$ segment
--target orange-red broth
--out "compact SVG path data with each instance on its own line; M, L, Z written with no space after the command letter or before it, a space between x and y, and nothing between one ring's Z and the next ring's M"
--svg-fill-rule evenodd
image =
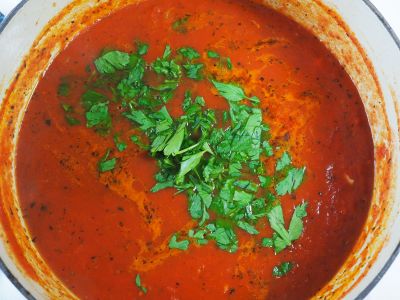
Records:
M149 0L114 13L83 32L57 57L38 85L27 111L19 138L17 161L18 191L25 218L37 248L55 273L76 295L83 299L305 299L316 293L335 273L349 254L359 234L369 209L373 179L373 147L370 129L360 97L349 77L333 56L315 37L298 25L280 14L247 1L217 1ZM133 51L135 37L151 45L146 60L151 61L161 55L166 43L174 49L189 45L202 52L210 48L232 59L234 69L219 74L223 79L241 83L248 92L262 98L263 118L270 125L274 144L290 150L296 164L307 166L306 180L294 197L284 197L282 201L286 221L292 215L294 207L306 198L309 205L303 236L290 248L275 256L272 249L260 247L255 238L238 230L240 249L234 255L220 250L213 243L200 247L193 246L187 251L169 250L168 241L172 233L194 226L187 211L187 202L184 195L174 195L174 190L165 190L155 194L148 191L155 183L153 176L157 170L156 162L131 143L123 154L116 153L120 162L115 172L99 175L96 164L109 146L113 147L112 137L102 137L82 126L71 127L65 121L56 90L62 78L66 78L73 84L69 100L77 109L87 76L85 67L93 61L105 47ZM208 107L226 108L225 100L216 96L209 83L186 80L168 106L169 111L179 115L184 90L191 89L194 95L204 95ZM295 267L286 277L278 279L272 276L272 267L284 261L295 261ZM188 32L183 34L172 30L171 23L189 14ZM113 125L129 134L130 124L114 116ZM139 273L148 292L145 296L135 285L135 277ZM272 232L266 221L259 225L263 236L271 236ZM203 55L209 69L214 70L213 62Z

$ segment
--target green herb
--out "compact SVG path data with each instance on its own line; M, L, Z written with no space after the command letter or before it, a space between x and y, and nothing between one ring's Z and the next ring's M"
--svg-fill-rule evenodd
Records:
M118 151L122 152L127 149L127 144L120 139L119 135L114 135L114 142L118 150Z
M218 91L220 95L226 99L231 102L238 102L247 99L253 102L259 103L259 102L258 98L250 98L246 96L242 88L239 86L235 84L229 83L223 83L212 80L212 82L215 87Z
M62 102L61 107L65 113L65 119L69 126L74 126L82 124L80 120L75 118L74 115L74 108L69 104L63 103Z
M130 62L130 58L129 54L123 52L117 51L110 51L99 58L95 60L95 65L99 73L105 74L109 74L113 73L118 70L122 70L126 68Z
M274 152L273 153L273 149L272 147L268 141L263 141L263 145L262 143L264 150L265 154L269 157L273 156Z
M191 242L201 246L211 242L222 250L234 253L239 249L238 230L254 236L258 236L261 220L267 218L273 232L272 237L261 239L261 246L273 248L277 254L290 246L302 235L304 228L303 220L306 216L307 202L296 206L288 227L285 222L281 204L282 196L294 193L304 180L305 167L294 167L289 153L285 152L277 159L275 169L267 175L266 162L275 154L270 142L270 129L263 121L259 98L245 93L244 89L236 83L224 83L211 79L212 85L227 102L230 110L218 111L207 107L205 99L186 90L182 105L183 114L176 116L168 111L166 103L174 98L184 79L204 80L204 74L209 74L199 52L191 47L183 47L175 51L167 44L162 55L151 62L147 62L144 57L149 49L148 44L137 41L135 53L112 51L104 54L95 61L97 73L92 74L81 100L85 112L87 127L93 128L100 134L113 133L115 148L122 153L128 146L120 137L112 126L112 118L118 120L121 116L131 124L136 134L129 138L157 162L158 170L155 177L155 184L150 191L154 193L169 188L178 193L184 193L187 197L189 215L197 222L195 227L188 231L187 237L172 236L168 244L171 249L187 250ZM109 149L98 164L99 172L114 171L118 158L111 158ZM208 49L207 57L219 60L220 66L229 70L233 67L230 59ZM187 30L188 16L174 22L173 29L181 32ZM73 108L65 104L63 108L68 117L74 114ZM284 273L284 268L279 267L276 272Z
M187 250L189 246L189 241L187 240L177 241L177 236L176 234L172 236L169 243L169 248L172 249Z
M92 90L88 90L83 94L81 98L82 104L86 111L89 111L94 105L102 103L107 102L107 97L105 96L104 95Z
M197 244L200 245L204 245L208 244L208 241L206 237L207 233L207 230L205 229L201 229L196 232L193 230L189 230L188 235L188 237L194 239Z
M149 148L149 146L144 144L138 136L134 135L133 134L130 138L132 142L139 146L140 148L144 150L148 150Z
M163 75L167 78L170 79L179 79L181 76L181 69L180 65L176 63L173 59L169 59L171 55L171 49L169 45L167 45L161 58L157 58L152 64L152 67L154 71L158 74Z
M276 171L280 171L291 164L291 159L290 155L286 152L284 152L282 156L277 162L276 167Z
M255 229L255 227L254 226L249 224L249 223L242 221L240 221L237 223L238 227L239 227L247 232L252 235L256 235L259 234L259 231Z
M183 47L178 50L179 53L190 60L196 59L201 57L200 56L199 52L194 49L190 47Z
M82 124L81 123L81 121L69 115L66 115L65 118L67 122L70 126L74 126Z
M260 183L261 187L266 188L270 186L272 182L272 177L268 176L260 176L262 175L258 176L259 178Z
M189 20L190 16L188 15L187 15L175 21L172 25L172 29L177 32L182 33L186 33L188 32L188 28L187 24Z
M283 262L283 263L279 265L274 267L272 272L273 276L278 278L283 277L289 273L293 268L293 264L289 262Z
M97 131L104 133L108 132L108 131L111 127L111 116L109 115L108 108L108 103L100 103L92 106L90 110L86 113L87 127L90 128L95 127Z
M204 153L206 153L206 151L202 151L188 156L184 156L182 161L181 164L179 173L178 173L176 181L179 183L183 182L184 176L195 168L200 162L203 157Z
M117 159L116 158L110 159L108 159L111 151L109 148L106 153L100 161L98 165L98 171L102 173L110 171L114 169L116 165L117 161Z
M154 120L145 114L143 111L135 110L132 109L130 112L126 112L124 115L126 118L138 124L139 124L141 130L145 131L147 130L155 127L155 120Z
M263 247L272 248L274 245L273 239L269 238L263 238L262 241L262 245Z
M138 55L143 56L143 55L147 54L149 47L150 46L146 43L144 43L138 40L137 42L136 40L137 51Z
M209 238L213 239L217 242L218 247L231 253L237 252L238 248L238 242L236 234L234 232L231 227L222 225L218 223L216 224L210 224L205 227L210 231Z
M288 173L284 179L279 182L276 186L276 191L279 196L282 196L286 194L290 194L294 192L301 184L303 181L304 176L306 168L293 168L288 171Z
M62 103L61 106L64 111L64 112L71 113L74 111L73 107L71 105L64 103Z
M143 286L142 286L140 274L137 274L135 279L135 283L138 289L144 293L145 295L147 292L147 288L146 288Z
M181 123L177 129L175 133L166 145L166 146L163 151L166 156L172 155L175 156L179 151L183 142L184 137L185 133L185 124Z
M219 58L220 56L217 52L210 50L208 50L207 53L208 58Z
M286 230L284 218L282 209L281 205L277 205L270 210L267 214L268 219L271 226L275 233L272 239L274 248L276 253L279 253L287 247L291 245L293 241L297 240L301 235L303 231L303 223L302 219L308 214L306 212L307 204L306 202L296 207L290 223L289 230Z
M230 58L226 58L226 63L229 70L232 70L233 68L233 66Z
M202 78L201 70L202 70L204 66L202 63L196 64L191 64L190 63L183 65L183 66L186 72L187 77L193 79L197 80L201 80Z
M303 223L302 219L307 216L307 212L306 211L308 204L307 202L306 202L296 207L290 223L289 230L289 236L292 242L298 239L301 235L303 231Z
M62 80L58 88L58 95L64 97L66 97L70 95L70 84L64 80Z
M228 84L215 81L212 81L212 82L217 90L218 90L219 94L229 101L234 102L242 101L242 100L246 99L246 96L242 88L236 85L232 84Z

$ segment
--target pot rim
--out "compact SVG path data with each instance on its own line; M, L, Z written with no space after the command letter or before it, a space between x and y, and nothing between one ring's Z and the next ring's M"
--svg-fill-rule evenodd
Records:
M381 280L386 273L389 269L397 257L400 253L400 240L396 248L382 268L372 281L359 294L354 300L361 300L366 298L368 294L372 291ZM388 32L394 41L400 52L400 38L396 34L391 26L385 18L381 13L370 0L362 0L366 5L375 15L379 20ZM36 300L32 295L18 280L11 272L0 257L0 269L13 284L24 297L29 300ZM0 24L0 34L2 33L9 23L21 9L29 0L21 0L18 4L4 19Z

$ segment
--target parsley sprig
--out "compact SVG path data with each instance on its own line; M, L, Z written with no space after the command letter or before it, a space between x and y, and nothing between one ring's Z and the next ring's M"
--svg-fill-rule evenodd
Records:
M291 246L303 233L303 220L307 215L307 201L296 206L288 228L285 222L280 202L283 196L294 193L300 186L304 179L306 167L295 167L289 152L283 152L276 161L275 170L267 172L265 161L276 158L279 154L272 145L269 126L263 122L259 98L248 94L239 84L205 77L205 66L198 51L190 47L183 47L174 52L168 44L161 57L148 64L145 59L149 46L137 40L137 51L133 53L110 51L102 54L94 63L97 70L88 82L86 91L82 96L82 107L85 112L86 126L103 135L113 134L113 141L118 152L123 152L128 146L119 132L112 132L112 106L118 105L121 116L130 122L139 134L130 137L132 141L157 161L159 170L155 176L156 183L150 191L154 193L167 188L172 188L179 193L185 193L188 200L188 213L198 224L186 233L171 233L169 248L185 251L190 248L190 244L204 245L213 242L221 249L232 253L239 250L238 229L258 238L262 229L259 221L265 217L273 230L273 237L260 239L261 246L273 248L276 254ZM206 107L206 99L187 90L182 103L183 115L172 117L165 104L173 97L182 80L208 80L211 90L229 104L229 111L221 112ZM98 166L100 172L112 172L118 163L117 158L108 158L112 152L108 149ZM274 275L280 277L289 272L293 266L288 262L274 268ZM184 18L174 25L177 30L186 24L188 18ZM214 59L222 57L209 49L207 56ZM149 77L158 79L156 83L146 81ZM141 289L139 274L135 281ZM62 92L60 96L64 97L68 93Z

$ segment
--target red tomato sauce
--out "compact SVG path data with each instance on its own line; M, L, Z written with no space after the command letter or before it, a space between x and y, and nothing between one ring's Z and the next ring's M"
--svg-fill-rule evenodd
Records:
M372 192L374 159L371 133L361 99L352 81L334 57L317 39L299 25L274 11L246 1L216 1L150 0L123 9L102 20L82 33L57 57L38 85L25 116L19 139L17 158L18 191L25 219L29 227L32 238L44 259L70 290L83 299L305 299L311 297L334 276L354 246L367 216ZM83 125L70 127L65 121L61 103L66 102L75 106L78 113L83 113L79 103L88 75L86 66L91 65L105 47L133 52L136 38L151 45L145 60L151 61L162 54L167 43L173 50L186 45L197 49L212 72L217 68L204 54L209 48L232 60L234 70L219 75L227 80L237 82L262 100L263 119L271 128L273 144L289 150L296 164L307 166L306 179L294 196L281 199L287 223L295 206L307 199L309 205L303 235L288 249L277 255L269 248L263 248L252 236L238 231L240 248L234 255L218 249L214 243L199 247L192 245L188 251L170 250L167 244L172 233L191 228L194 224L188 213L186 197L170 189L155 193L149 191L156 182L153 177L157 170L156 162L132 143L124 153L115 153L119 158L119 165L113 172L98 174L97 163L106 150L113 147L112 136L101 137ZM185 81L167 108L178 115L184 91L191 88L193 95L203 95L209 107L226 108L226 102L205 82ZM285 278L272 277L273 267L285 261L294 261L294 268ZM71 95L65 100L57 96L57 88L63 79L71 82ZM171 24L186 15L190 16L185 33L173 31ZM113 124L129 137L130 124L114 115ZM149 290L146 295L135 286L135 274L140 274L143 286ZM270 237L272 233L266 220L260 227L262 236Z

